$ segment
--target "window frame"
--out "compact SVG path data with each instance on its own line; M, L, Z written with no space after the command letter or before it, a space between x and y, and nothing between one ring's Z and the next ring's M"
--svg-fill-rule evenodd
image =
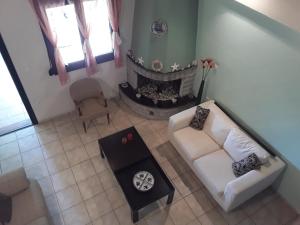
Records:
M41 30L42 34L46 47L50 65L50 68L48 72L50 76L54 76L58 75L57 69L56 66L54 53L54 49L52 45L44 33L42 29ZM67 65L65 65L66 71L69 72L81 69L86 68L86 64L84 59L82 60L70 63ZM95 56L96 63L99 64L114 60L114 49L111 50L113 51L105 54ZM79 31L82 47L84 39L80 31ZM113 31L110 24L109 26L110 31L111 35Z

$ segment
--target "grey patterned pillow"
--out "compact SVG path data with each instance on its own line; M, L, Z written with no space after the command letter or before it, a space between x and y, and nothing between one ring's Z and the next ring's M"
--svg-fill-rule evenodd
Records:
M260 169L261 163L258 157L255 153L253 153L251 154L245 158L237 162L233 162L232 165L233 172L236 177L242 176L243 175L247 173L252 170L259 169Z
M208 117L210 110L208 109L202 108L201 106L197 106L196 112L195 115L190 123L190 126L195 129L202 130L206 119Z

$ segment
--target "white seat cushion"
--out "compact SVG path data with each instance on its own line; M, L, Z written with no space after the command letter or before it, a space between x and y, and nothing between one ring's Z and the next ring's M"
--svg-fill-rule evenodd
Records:
M185 128L179 130L174 133L174 140L176 143L180 148L181 152L185 155L188 160L192 161L202 156L220 149L220 148L205 132L197 130L193 128L189 127L185 127Z
M218 106L213 103L209 103L211 104L206 104L202 106L205 108L210 109L210 112L205 122L204 126L203 131L207 134L216 142L222 147L224 143L227 136L232 128L236 128L237 126Z
M232 168L232 163L233 161L227 153L223 149L218 151L217 151L202 157L198 159L193 162L194 168L198 174L202 181L207 187L210 192L216 193L219 195L223 195L227 183L231 181L237 179L233 173Z
M253 153L255 153L263 164L267 162L269 157L270 157L270 154L260 146L252 139L247 135L245 133L238 129L232 129L229 134L224 144L224 148L228 153L235 161L239 161L243 159Z

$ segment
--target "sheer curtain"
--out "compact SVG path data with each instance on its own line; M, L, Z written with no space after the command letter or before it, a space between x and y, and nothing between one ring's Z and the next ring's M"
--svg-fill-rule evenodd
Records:
M45 35L49 41L52 45L54 49L55 62L59 79L62 85L66 84L69 78L68 74L65 67L60 51L57 45L57 38L56 34L52 32L49 23L46 13L46 9L49 7L52 7L64 5L64 0L54 0L50 1L42 0L29 0L30 3L37 17L39 24Z
M97 64L94 56L92 51L89 39L90 33L90 28L85 17L83 2L83 0L73 0L76 13L80 32L84 39L83 47L83 51L85 56L86 65L87 73L88 76L93 74L97 72Z
M115 63L116 67L121 67L122 65L122 59L120 46L122 42L119 33L119 26L121 10L121 0L107 0L107 2L109 17L110 23L113 31L112 38L113 42L114 52Z

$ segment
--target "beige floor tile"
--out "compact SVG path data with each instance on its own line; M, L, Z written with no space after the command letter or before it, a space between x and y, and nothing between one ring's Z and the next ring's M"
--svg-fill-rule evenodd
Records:
M191 222L186 225L201 225L201 223L197 220L195 220Z
M75 127L72 122L71 122L58 126L56 126L56 129L59 137L62 138L74 135L78 134L77 133L77 131Z
M98 219L94 221L93 220L93 225L120 225L116 216L113 211L109 213L104 215Z
M170 216L168 211L166 210L160 210L149 216L146 217L146 221L148 225L174 225L174 224Z
M96 173L100 173L106 170L107 169L107 165L105 160L100 157L102 156L98 156L91 158L92 163L95 169Z
M73 207L63 211L63 216L65 223L65 225L84 225L88 224L91 220L90 219L87 211L84 204L82 203Z
M92 198L85 201L86 207L87 209L91 219L94 220L95 220L104 215L112 211L112 207L105 193L100 193Z
M185 199L187 203L190 207L191 208L193 213L198 217L202 215L206 212L212 209L213 207L209 199L202 190L199 190L185 197Z
M33 165L44 160L43 154L41 148L39 147L34 149L21 153L22 160L25 167L28 167Z
M62 214L53 214L55 215L50 215L50 219L53 225L65 225L65 223L64 223Z
M64 150L67 151L74 149L74 148L83 146L83 145L81 141L80 136L78 134L74 134L76 135L73 135L66 137L61 138L61 140L63 147Z
M88 143L84 145L85 148L90 158L97 156L101 155L100 154L100 150L99 146L98 141L94 141L89 143Z
M94 127L90 127L88 128L86 133L84 132L79 132L79 133L81 140L84 144L94 141L98 140L100 137L100 136L96 128Z
M52 129L47 129L49 130L45 130L38 133L38 136L40 143L44 145L51 142L58 140L58 132L57 134L56 130Z
M109 189L108 189L105 191L109 201L110 201L112 208L115 209L120 207L125 204L126 204L126 200L125 197L124 197L121 189L117 187L113 187Z
M45 158L47 159L59 154L62 154L64 152L63 149L63 148L59 140L55 141L53 141L48 143L44 145L42 145L42 150Z
M255 225L254 221L249 218L247 218L245 219L236 225Z
M108 170L106 170L98 174L99 177L101 182L104 189L105 190L107 190L113 187L114 187L118 186L117 182L115 178L112 173Z
M88 159L88 156L85 149L83 148L85 147L78 147L76 148L66 152L66 155L69 162L70 166L73 166Z
M48 176L38 180L38 182L40 185L44 196L46 196L50 195L54 193L54 190L52 182L51 177Z
M161 156L166 158L167 159L172 159L180 157L179 153L176 150L170 142L168 142L166 143L161 145L156 148L158 152L159 152Z
M252 198L248 200L241 206L245 213L249 216L253 214L257 211L263 207L263 202L262 204L261 197L258 195L257 195Z
M228 225L226 221L218 211L217 209L213 209L211 210L199 217L199 222L200 220L201 225Z
M87 160L81 163L76 165L77 166L72 167L72 170L76 181L79 182L84 180L92 176L96 175L96 173L92 164L90 160Z
M38 163L33 165L34 166L26 167L25 170L28 177L29 178L38 180L43 178L49 176L48 170L46 165L44 161L42 161Z
M54 174L61 171L69 168L69 164L67 159L65 153L61 153L63 154L56 155L51 158L47 159L46 162L48 169L50 173L50 174Z
M35 134L36 131L34 127L32 126L16 131L16 135L18 139L31 135Z
M99 176L92 176L87 179L80 182L78 184L79 189L84 200L86 200L93 197L98 194L103 192L104 190L101 183L99 178L97 177Z
M296 211L287 204L285 200L284 200L280 197L278 197L276 198L268 203L269 204L265 205L266 208L271 211L272 215L276 218L279 224L286 224L291 221L295 219L296 219L297 215Z
M75 179L74 177L71 169L67 169L67 170L62 171L53 175L52 176L52 181L54 189L56 192L64 189L67 188L67 187L75 184Z
M34 125L34 130L35 128L36 132L40 132L45 130L54 129L54 125L53 125L52 121L47 121L40 123L41 124Z
M111 121L108 125L106 118L103 118L106 120L103 122L99 123L98 120L95 122L96 128L101 137L105 137L112 134L116 132L116 128L113 125Z
M55 194L52 194L50 195L46 197L45 196L45 201L50 215L57 215L61 213L61 211L59 207L57 199Z
M187 224L192 221L196 219L195 215L192 212L190 208L183 199L175 203L170 206L170 215L175 225L183 225Z
M67 124L71 122L71 118L69 113L68 113L55 117L53 120L53 124L56 126L54 127L63 126L61 125Z
M223 216L229 225L235 225L241 222L245 219L247 218L247 216L245 212L239 207L229 212L225 212L221 207L217 207L218 212Z
M265 190L258 194L260 199L262 200L260 201L264 204L266 204L273 200L279 196L277 192L271 187L270 187L266 189Z
M34 135L30 135L23 138L18 139L18 141L19 147L21 152L23 152L39 147L40 145L39 141L36 134L32 134Z
M180 176L183 175L188 172L191 171L191 170L187 163L180 157L175 157L177 158L172 158L168 159L168 160L176 172L176 173L180 175Z
M189 174L185 174L183 178L183 176L177 177L174 179L172 181L176 188L180 193L183 197L188 195L192 193L201 188L200 184L198 184L198 181L193 178L190 172Z
M125 205L121 207L120 207L116 209L115 208L115 213L120 224L123 225L132 225L131 212L129 208L129 206Z
M0 146L0 160L3 160L17 155L18 153L19 155L19 147L17 142L15 141L13 142L11 142Z
M16 141L17 137L16 138L16 133L12 132L14 133L7 134L3 136L0 136L0 146L11 142Z
M165 157L159 152L154 148L155 149L150 149L151 152L154 157L159 164L161 164L167 161L167 158Z
M75 205L76 205L82 201L82 199L77 185L73 185L56 193L57 198L60 208L63 210L67 209Z
M21 160L21 156L22 155L18 154L14 156L3 160L1 160L1 168L3 173L6 173L21 167L23 167L22 158Z
M271 225L283 225L277 222L279 221L277 219L268 208L263 207L252 215L250 217L254 222L257 225L266 225L266 222Z

